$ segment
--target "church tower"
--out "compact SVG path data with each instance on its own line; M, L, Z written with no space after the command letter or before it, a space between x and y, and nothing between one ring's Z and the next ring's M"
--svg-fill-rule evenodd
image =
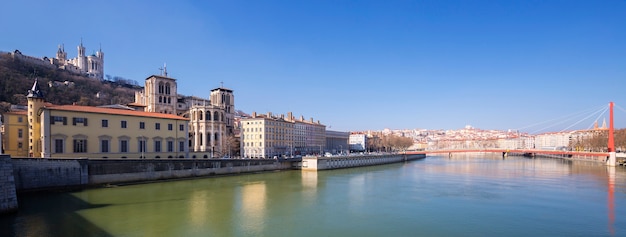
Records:
M161 75L153 75L145 79L144 95L145 97L145 112L153 112L169 114L176 114L177 108L177 84L176 79L168 77L166 68L163 68L163 71Z
M64 46L60 45L58 46L58 50L56 54L56 59L63 65L65 65L65 63L67 60L67 55L65 51L64 50Z
M218 88L211 90L210 97L211 105L222 108L224 112L224 117L225 115L224 121L226 125L228 135L232 135L234 126L234 115L235 111L234 102L234 97L233 90L225 88L224 89L223 85Z
M28 106L27 115L29 127L28 131L29 147L29 157L42 157L42 153L41 124L39 111L44 105L44 94L40 89L36 78L32 87L28 92L27 96Z
M77 67L86 72L88 71L87 68L87 62L85 54L85 48L82 43L82 38L79 46L77 47L78 51L77 64L79 65L76 65Z

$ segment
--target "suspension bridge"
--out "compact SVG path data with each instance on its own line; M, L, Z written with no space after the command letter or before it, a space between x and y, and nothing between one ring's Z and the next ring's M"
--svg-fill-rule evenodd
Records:
M570 150L546 149L508 149L504 148L474 149L441 149L417 151L408 151L407 154L447 154L451 156L454 153L502 153L503 156L512 155L517 155L534 156L541 155L567 157L582 157L593 160L605 162L607 166L614 166L618 165L618 160L615 147L614 122L614 109L615 105L614 102L610 102L608 106L609 107L603 106L604 110L605 111L599 114L604 114L608 109L609 113L608 140L606 148L606 152L574 151ZM582 121L581 120L563 129L568 129ZM595 112L585 118L588 118L598 113ZM620 159L620 163L624 163L624 159Z

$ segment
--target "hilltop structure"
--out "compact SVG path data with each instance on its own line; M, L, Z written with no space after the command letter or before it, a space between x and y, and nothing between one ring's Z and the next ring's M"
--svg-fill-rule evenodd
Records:
M78 74L85 75L92 78L100 79L104 79L104 54L101 49L90 55L86 55L84 46L81 39L81 44L77 46L78 54L75 58L68 59L63 45L59 45L55 58L50 58L46 57L40 58L24 55L18 50L10 53L14 60L15 59L25 61L33 64L50 68L56 68L66 70Z

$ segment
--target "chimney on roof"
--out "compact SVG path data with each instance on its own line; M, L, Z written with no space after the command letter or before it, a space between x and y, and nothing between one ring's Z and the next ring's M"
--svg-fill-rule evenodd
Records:
M300 121L304 121L304 118L302 114L300 117Z
M310 119L311 124L312 123L314 122L313 117L310 118Z
M289 121L293 121L294 119L292 112L288 112L287 117L287 118Z
M256 112L252 112L251 116L253 117L251 118L256 118L257 115Z
M268 118L272 118L272 113L271 112L267 112L267 116Z

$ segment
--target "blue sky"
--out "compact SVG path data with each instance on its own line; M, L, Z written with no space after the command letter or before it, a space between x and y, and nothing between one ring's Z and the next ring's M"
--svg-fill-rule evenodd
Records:
M95 52L101 43L105 58L105 74L133 79L142 84L147 76L160 73L158 68L167 62L168 74L178 80L178 93L208 98L209 91L222 83L236 92L236 108L248 112L294 113L319 120L333 130L341 131L424 128L431 129L457 129L469 125L485 129L516 129L615 102L620 108L626 108L626 0L586 1L344 1L254 1L220 1L61 1L3 1L0 5L0 51L19 50L31 56L54 56L58 44L64 44L69 57L75 57L81 37L88 53ZM615 113L617 127L626 127L626 111L617 109ZM573 128L587 128L591 122L583 122Z

